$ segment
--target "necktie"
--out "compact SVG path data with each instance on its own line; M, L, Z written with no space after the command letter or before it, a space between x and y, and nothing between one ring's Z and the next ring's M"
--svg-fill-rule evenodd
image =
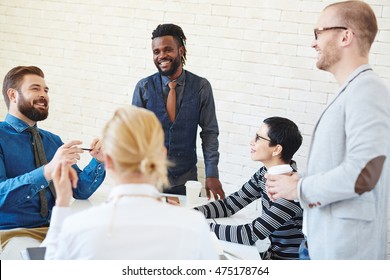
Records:
M26 130L31 134L32 138L32 144L34 153L35 163L35 167L39 167L47 163L47 161L41 137L36 127L30 127ZM39 192L39 196L41 205L40 213L42 217L46 217L48 213L48 205L46 195L46 187ZM52 180L49 184L49 187L54 197L56 196L54 186Z
M175 81L172 81L168 83L168 87L170 88L169 93L167 98L167 102L166 106L169 117L172 123L174 121L176 114L176 93L175 89L177 84Z

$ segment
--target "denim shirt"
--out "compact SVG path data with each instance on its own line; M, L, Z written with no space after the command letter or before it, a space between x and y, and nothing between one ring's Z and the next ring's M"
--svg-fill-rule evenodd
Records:
M206 177L214 177L218 178L218 164L219 160L218 143L218 138L219 132L215 109L215 105L211 86L207 79L198 76L184 69L182 74L177 80L176 92L177 96L177 113L176 118L172 124L169 120L165 106L167 96L169 89L167 85L169 81L168 78L157 73L141 80L136 85L133 96L132 104L137 106L146 108L154 112L161 122L163 126L165 135L165 144L168 150L168 157L174 162L175 166L169 168L169 178L172 186L184 184L188 180L196 180L196 165L197 160L196 151L196 137L198 124L201 129L200 135L205 165ZM187 102L192 102L195 106L190 106ZM189 153L193 150L193 156ZM195 177L191 177L194 173Z
M51 192L47 189L46 193L49 209L49 213L47 217L41 217L40 212L40 202L38 193L43 188L48 188L49 182L44 178L43 167L35 168L34 156L30 134L25 130L30 126L21 120L7 113L7 115L4 122L0 122L0 211L1 215L0 220L0 229L25 228L33 228L49 224L52 210L55 200ZM88 199L103 182L105 175L104 165L93 158L83 171L75 165L72 167L77 171L79 179L77 187L73 192L73 197L77 199ZM53 157L57 150L63 143L60 137L45 130L39 129L45 151L46 156L48 163Z

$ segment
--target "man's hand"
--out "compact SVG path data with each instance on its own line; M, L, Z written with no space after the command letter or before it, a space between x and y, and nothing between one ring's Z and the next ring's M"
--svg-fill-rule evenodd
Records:
M103 153L101 149L101 143L100 139L96 138L91 142L91 148L90 155L100 162L103 162L104 160Z
M63 161L70 165L76 164L79 159L80 161L80 154L84 152L82 149L77 146L81 144L82 142L78 140L73 140L66 143L59 147L51 161L44 165L44 175L47 181L53 180L52 179L52 175L54 171L58 164Z
M267 193L271 200L274 201L279 198L283 198L289 200L293 200L297 199L298 195L297 190L297 185L300 178L296 172L295 173L291 173L287 175L273 175L266 173L265 178L267 179L266 184Z
M222 185L218 178L215 178L209 177L207 178L206 179L205 186L207 198L210 199L210 191L212 192L215 199L216 200L225 198L225 194L222 188Z
M77 173L66 161L62 161L57 164L52 174L53 181L56 192L56 206L63 207L70 207L70 201L73 195L73 188L76 188L78 179Z

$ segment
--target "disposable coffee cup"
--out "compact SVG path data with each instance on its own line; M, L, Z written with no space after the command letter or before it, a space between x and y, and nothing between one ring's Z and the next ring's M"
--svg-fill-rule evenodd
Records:
M200 182L196 181L188 181L185 183L186 191L186 205L189 206L193 206L197 204L199 199L200 192L202 187L202 185Z
M270 167L267 171L269 174L273 175L289 173L293 171L293 170L290 165L286 164L282 165L278 165Z

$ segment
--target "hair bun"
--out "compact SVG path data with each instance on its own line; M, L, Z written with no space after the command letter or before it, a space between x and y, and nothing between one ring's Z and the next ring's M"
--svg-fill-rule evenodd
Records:
M142 159L140 163L140 169L141 173L146 174L144 175L149 175L154 172L156 168L156 164L151 159L147 157L147 158Z

